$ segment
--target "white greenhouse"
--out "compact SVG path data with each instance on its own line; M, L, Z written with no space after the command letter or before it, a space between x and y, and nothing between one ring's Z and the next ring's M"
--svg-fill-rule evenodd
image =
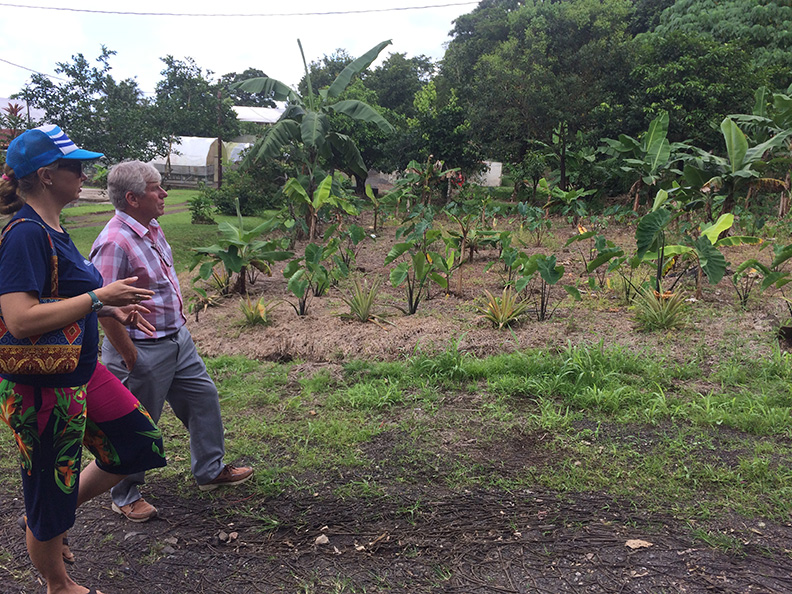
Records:
M217 182L217 169L218 139L201 137L180 137L171 145L170 155L158 157L150 162L162 175L168 186L172 187L195 188L200 182L211 186ZM241 153L252 144L244 142L222 142L222 160L223 166L238 164L241 159Z

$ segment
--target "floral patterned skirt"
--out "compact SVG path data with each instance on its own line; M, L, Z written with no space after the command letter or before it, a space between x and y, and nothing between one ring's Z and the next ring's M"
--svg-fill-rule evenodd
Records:
M74 524L83 444L94 454L98 466L104 471L122 476L164 466L165 462L161 432L142 406L123 384L102 365L98 365L87 385L68 388L46 388L0 380L0 419L12 429L18 447L28 526L37 540L46 541L67 531Z

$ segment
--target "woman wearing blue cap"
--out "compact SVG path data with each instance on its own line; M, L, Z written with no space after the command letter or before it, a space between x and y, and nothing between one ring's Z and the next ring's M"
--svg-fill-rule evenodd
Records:
M74 523L76 506L108 490L126 475L165 465L161 433L134 396L98 360L98 315L107 316L151 334L153 329L138 312L149 312L138 304L154 293L134 286L136 276L102 286L102 278L91 263L80 254L59 221L62 208L78 198L84 179L82 161L98 159L104 155L79 149L58 126L48 125L24 132L10 143L0 184L0 214L16 213L4 230L0 246L0 307L7 330L17 338L36 336L85 319L84 337L76 370L63 373L0 373L0 420L12 428L19 450L26 514L26 543L32 562L46 580L48 594L82 594L94 592L71 581L63 563L73 561L64 538ZM81 470L82 444L90 449L96 459ZM49 297L56 279L59 301L41 303L40 298ZM53 245L57 256L57 279L50 278Z

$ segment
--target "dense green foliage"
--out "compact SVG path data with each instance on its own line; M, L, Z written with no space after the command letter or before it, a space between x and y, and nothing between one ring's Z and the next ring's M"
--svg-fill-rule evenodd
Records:
M45 110L45 121L61 126L77 144L105 154L110 162L133 158L150 159L166 147L166 138L160 129L161 123L156 106L145 98L133 79L117 82L110 74L110 58L116 53L104 47L94 66L81 54L73 55L71 63L59 62L55 68L55 72L65 78L65 82L57 83L42 74L32 74L31 81L19 96L30 104Z
M471 78L460 98L465 100L473 127L491 156L503 160L520 161L529 149L531 139L540 140L553 149L559 157L562 181L565 187L566 150L578 131L600 137L604 125L625 98L623 86L627 78L626 43L626 26L631 4L625 0L575 0L561 3L528 2L506 13L497 31L498 40L476 40L489 35L488 22L470 38L452 41L443 68L452 88L456 87L455 81L462 77ZM471 43L486 48L483 53L467 51ZM463 45L463 52L451 51L458 42Z
M161 72L163 79L157 84L156 91L157 106L162 112L163 131L171 136L221 137L225 140L230 140L239 134L239 129L230 98L223 98L221 92L222 86L211 82L212 71L205 71L197 65L192 58L178 60L169 55L161 59L167 67Z
M720 44L731 44L744 47L751 57L751 68L760 71L766 71L768 79L779 89L785 89L792 81L789 65L792 61L792 5L786 0L678 0L662 13L656 32L663 35L677 30L690 35L707 35Z

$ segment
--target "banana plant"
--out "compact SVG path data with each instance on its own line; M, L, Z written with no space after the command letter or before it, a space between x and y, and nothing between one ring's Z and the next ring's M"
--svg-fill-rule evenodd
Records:
M236 205L237 215L237 224L225 221L218 224L218 230L221 236L217 243L207 247L194 248L195 253L189 267L191 271L199 265L198 279L206 280L211 277L217 264L221 264L229 278L236 273L236 280L233 291L242 294L247 294L247 281L252 269L270 276L272 263L285 260L293 256L292 252L283 249L284 239L266 240L257 239L263 235L276 229L282 224L277 217L270 218L250 230L246 230L237 199Z
M346 66L329 87L314 91L302 44L297 40L303 62L308 91L305 96L301 96L285 84L271 77L258 77L236 83L233 87L249 93L259 93L276 101L286 101L286 108L278 121L256 142L245 161L244 166L252 166L262 161L292 156L298 159L305 175L304 191L308 196L312 195L327 169L337 168L365 180L368 170L354 141L348 136L332 129L332 114L341 114L355 120L374 124L382 131L390 133L395 129L373 106L358 100L339 98L355 76L365 70L391 41L383 41Z
M741 125L758 142L764 142L777 135L792 129L792 98L789 94L792 87L785 93L771 93L767 87L761 85L754 94L755 103L751 114L738 114L729 116ZM774 184L780 192L780 197L777 216L782 217L788 214L790 206L790 173L788 169L784 182L785 187ZM786 158L788 162L792 156L792 143L787 135L786 146Z
M648 131L642 136L640 141L627 135L620 135L618 140L610 139L602 139L607 146L602 152L622 160L622 170L637 175L637 179L630 188L629 195L633 197L633 210L637 211L639 207L642 188L651 188L659 185L668 172L673 171L673 166L681 157L681 151L690 147L684 143L670 143L667 138L669 122L669 116L667 112L663 111L650 122Z
M340 209L351 215L357 215L358 211L354 205L344 197L334 194L333 189L333 175L327 175L310 196L298 178L289 178L281 191L288 197L300 208L305 210L308 223L308 240L313 241L316 237L320 210L326 206Z
M748 192L755 187L786 189L785 183L781 180L762 176L768 165L767 156L780 147L784 147L792 133L792 129L781 131L764 142L752 145L745 134L731 117L726 117L721 123L721 130L727 150L727 157L720 157L696 148L698 156L688 160L685 177L696 182L706 180L700 188L709 196L716 195L722 197L721 213L732 212L737 199L741 197L747 198ZM712 198L707 203L707 218L712 219Z
M353 119L374 124L383 131L392 132L393 128L373 107L359 100L337 100L350 83L353 77L366 69L386 46L391 44L390 40L381 42L347 65L330 86L314 93L310 75L301 42L297 40L303 62L308 90L308 94L302 97L281 81L267 77L259 77L236 83L234 87L246 92L260 93L277 101L287 101L286 110L267 135L257 142L251 154L254 161L280 157L285 146L294 142L301 143L308 149L309 155L306 164L311 171L315 170L320 158L331 160L334 156L345 158L344 167L365 178L367 171L357 148L350 138L331 129L330 114L335 113L345 115Z

